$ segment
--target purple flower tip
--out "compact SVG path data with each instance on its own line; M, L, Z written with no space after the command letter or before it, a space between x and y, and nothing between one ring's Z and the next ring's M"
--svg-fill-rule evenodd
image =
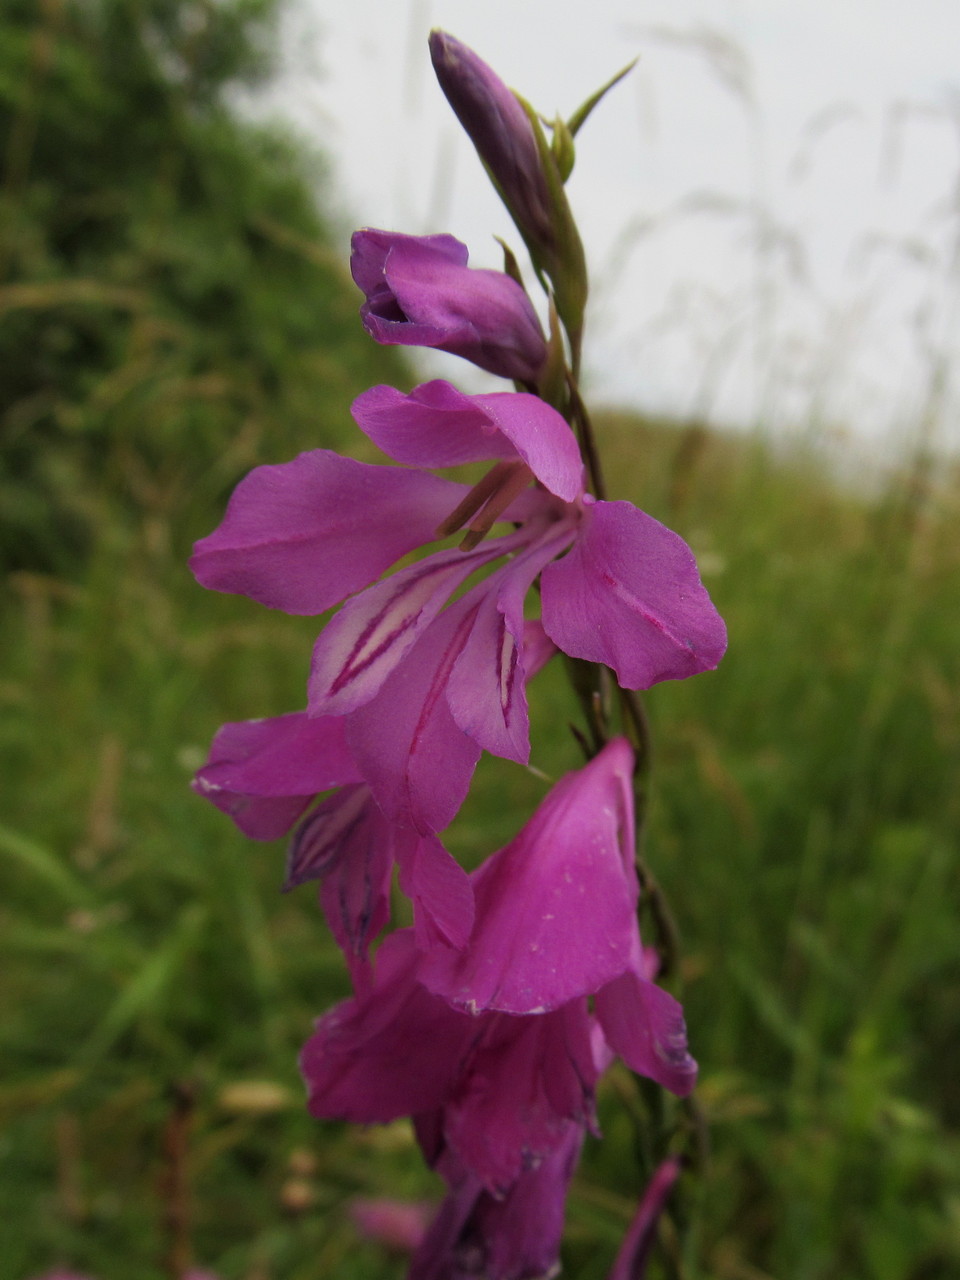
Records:
M532 125L517 97L475 52L452 36L440 30L433 30L429 39L431 57L440 87L499 189L504 201L524 236L543 251L549 251L555 243L551 213L552 203Z

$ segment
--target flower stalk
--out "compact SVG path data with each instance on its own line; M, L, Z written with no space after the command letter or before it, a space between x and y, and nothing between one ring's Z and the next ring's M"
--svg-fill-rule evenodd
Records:
M658 980L679 974L677 923L643 849L653 752L640 690L714 668L725 650L726 632L684 540L631 503L608 499L597 436L578 386L588 286L584 250L563 186L575 161L574 135L615 79L552 130L468 48L438 31L429 45L439 81L519 230L546 298L547 338L509 246L503 272L470 268L467 247L450 235L415 236L365 227L353 237L352 272L363 295L360 319L373 340L444 350L510 382L514 389L470 396L441 379L412 388L372 387L352 405L356 424L397 466L362 464L321 449L254 472L240 484L218 529L197 543L191 563L199 582L297 615L336 611L318 635L306 684L306 709L222 726L193 785L253 839L291 837L285 888L317 879L323 911L351 974L354 996L321 1016L300 1060L313 1115L367 1124L411 1116L424 1158L444 1179L448 1194L415 1249L408 1280L446 1280L466 1272L504 1280L556 1273L566 1193L586 1132L597 1133L596 1085L617 1056L638 1075L645 1104L636 1142L651 1181L609 1280L642 1276L660 1222L664 1236L685 1144L691 1167L703 1163L703 1126L691 1096L696 1077L681 1006ZM532 751L528 687L541 667L561 654L583 723L571 728L584 762L558 780L516 836L468 875L444 843L483 751L525 765ZM390 902L394 870L413 907L413 925L390 930ZM480 461L490 466L471 488L433 472ZM461 530L459 549L430 547Z

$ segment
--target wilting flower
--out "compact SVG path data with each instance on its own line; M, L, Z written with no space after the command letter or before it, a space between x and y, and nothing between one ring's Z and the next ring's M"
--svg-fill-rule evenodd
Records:
M693 555L681 538L627 502L598 502L583 492L582 466L571 430L556 411L533 395L514 393L466 397L444 382L430 382L405 395L382 385L360 395L352 410L360 428L407 469L372 466L315 450L289 463L256 469L237 487L220 528L197 544L191 565L201 584L240 593L292 613L320 613L358 590L322 632L314 652L308 691L311 716L346 716L345 736L361 774L388 815L427 833L440 830L456 816L481 750L523 762L530 751L525 685L552 642L571 656L608 664L624 687L637 688L715 667L725 647L725 629L699 579ZM466 549L438 551L370 587L383 570L415 547L467 524ZM485 459L497 461L492 471L471 490L415 469ZM524 622L524 598L542 573L542 622ZM502 564L451 604L449 599L474 573L500 560ZM514 531L481 541L497 520L514 524Z
M448 234L421 237L367 228L353 234L351 268L354 280L367 297L359 312L366 331L378 342L429 347L460 355L489 372L535 386L546 357L546 346L538 317L525 291L518 282L503 272L468 268L468 247Z
M194 789L233 818L242 831L253 838L271 840L286 834L303 816L321 792L339 788L299 823L291 843L285 888L319 879L320 901L332 933L343 950L357 989L369 984L368 948L389 920L390 885L394 863L400 867L400 885L414 903L418 944L425 947L441 939L454 946L464 944L473 924L472 892L466 875L437 838L387 820L361 779L345 739L343 719L336 717L309 718L304 712L260 720L225 724L214 738L208 762L195 776Z

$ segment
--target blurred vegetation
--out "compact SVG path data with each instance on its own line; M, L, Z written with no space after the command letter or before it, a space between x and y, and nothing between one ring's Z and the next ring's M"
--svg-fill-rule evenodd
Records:
M197 589L184 566L191 539L216 524L233 481L251 465L319 445L359 449L346 407L372 381L410 382L397 360L362 337L352 285L327 248L318 160L229 110L230 88L265 72L272 3L168 0L12 0L0 19L0 110L4 160L0 229L0 482L3 632L0 638L0 749L3 771L0 1020L0 1277L20 1280L62 1261L103 1280L156 1280L176 1274L187 1248L227 1280L389 1280L404 1263L358 1237L347 1212L355 1195L435 1196L404 1124L366 1132L313 1123L305 1116L295 1058L315 1016L348 988L309 888L281 898L283 849L249 843L186 785L218 723L299 707L316 620L291 618ZM684 999L714 1146L710 1173L689 1189L698 1202L688 1272L705 1280L948 1280L960 1273L960 1095L952 1055L960 1014L958 835L960 828L960 474L955 464L920 456L876 494L844 489L816 457L776 454L762 444L612 414L600 426L617 489L687 536L730 628L730 652L718 671L648 695L658 756L647 854L675 904L685 937ZM644 1180L631 1114L649 1104L634 1080L615 1070L600 1098L605 1140L591 1143L570 1199L566 1275L603 1280ZM470 863L509 837L546 790L539 776L487 759L448 844ZM577 764L558 663L533 686L535 765L555 775Z
M324 176L319 160L274 131L242 122L230 105L230 92L265 74L275 0L41 0L12 0L3 10L0 45L0 134L3 166L0 193L0 504L5 512L5 561L20 568L71 572L90 548L103 496L126 514L169 506L182 521L184 501L224 495L243 470L341 432L353 394L376 367L382 378L400 368L387 352L372 356L358 334L355 302L346 267L331 254L317 201Z

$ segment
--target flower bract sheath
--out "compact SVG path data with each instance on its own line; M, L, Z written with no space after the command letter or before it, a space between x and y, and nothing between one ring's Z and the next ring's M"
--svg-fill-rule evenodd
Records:
M426 834L442 830L458 812L481 750L525 763L530 752L525 685L545 653L542 634L570 656L608 663L624 687L637 688L715 667L725 647L725 629L698 577L693 554L678 536L627 502L596 502L583 491L583 472L571 430L556 410L525 392L467 397L441 381L404 393L378 386L357 399L353 412L360 428L404 468L357 463L319 449L285 464L258 468L237 487L220 528L197 544L191 566L204 586L243 594L291 613L319 613L353 595L321 633L314 652L308 690L311 717L344 716L346 740L362 777L387 815ZM388 565L461 522L478 531L469 550L439 550L377 582ZM425 471L467 460L496 462L491 478L470 490ZM524 617L526 596L539 574L542 578L542 618L535 624ZM486 537L497 521L513 526L512 532Z
M354 233L351 266L354 280L367 297L359 312L366 331L379 343L424 346L459 355L493 374L535 386L546 358L546 345L537 315L522 286L503 272L468 268L468 247L450 235L413 236L369 228Z

